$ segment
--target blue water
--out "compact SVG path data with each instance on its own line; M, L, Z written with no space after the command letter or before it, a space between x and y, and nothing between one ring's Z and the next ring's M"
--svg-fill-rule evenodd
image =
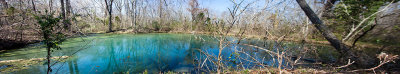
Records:
M59 73L63 74L68 73L93 73L97 74L110 73L142 73L146 71L150 73L169 72L186 72L190 73L211 72L216 71L217 67L215 63L217 61L216 57L219 51L219 37L203 35L181 34L175 34L156 33L152 34L100 34L86 37L70 38L61 45L62 50L54 50L52 56L71 56L65 61L58 63L52 67L53 71L52 73ZM276 67L278 62L273 60L269 54L259 49L251 47L233 44L230 44L225 47L222 53L222 62L224 66L235 70L257 68L263 67L256 63L261 63L265 65ZM7 52L7 53L0 54L1 60L23 59L36 58L41 58L45 57L46 53L43 47L39 46L30 47ZM276 49L276 42L272 41L267 41L256 39L246 39L241 41L242 43L251 44L268 48L273 51ZM37 65L29 66L29 68L13 72L14 73L20 73L39 74L46 73L47 69L47 64ZM300 49L298 44L293 44L287 43L282 49ZM232 37L227 37L227 40L233 43L237 42L237 39Z

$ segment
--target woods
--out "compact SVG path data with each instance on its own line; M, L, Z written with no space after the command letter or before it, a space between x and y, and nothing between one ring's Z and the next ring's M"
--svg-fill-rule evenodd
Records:
M137 35L159 33L175 34L208 35L213 36L216 40L209 39L216 42L216 53L212 52L200 51L207 58L203 59L196 59L206 64L210 63L214 65L208 72L217 73L229 73L231 67L225 64L232 64L232 56L248 55L247 57L256 65L254 69L245 67L234 69L239 71L250 70L258 72L258 68L266 69L279 67L279 73L285 73L285 71L289 71L289 67L285 67L282 63L287 61L291 70L296 71L300 67L304 67L312 69L325 68L320 70L330 73L343 72L374 72L379 69L382 72L389 72L396 71L400 65L392 62L398 61L400 42L400 21L400 4L399 0L381 0L377 1L371 0L291 0L223 0L219 1L207 0L0 0L0 57L5 53L9 53L15 50L30 47L35 44L46 45L48 63L51 64L52 51L58 49L62 49L63 42L67 39L82 37L85 43L84 37L101 34L107 34L111 35L126 34ZM268 66L250 52L245 52L246 49L251 50L262 50L262 53L269 53L268 57L277 58L272 62L280 64ZM331 49L327 48L306 47L309 45L325 45L331 47L335 51L329 51L328 55L325 49ZM306 63L319 64L310 66L300 65L298 61L311 61ZM286 47L291 43L295 43L301 45L293 48ZM257 41L268 41L260 43L248 41L251 39L260 39ZM225 51L235 49L230 55L224 55ZM205 41L208 39L196 37L192 40ZM48 66L48 73L51 73L52 67ZM267 44L269 40L275 44ZM195 49L203 50L204 48L199 47ZM190 42L188 47L192 47ZM229 59L223 58L229 56Z

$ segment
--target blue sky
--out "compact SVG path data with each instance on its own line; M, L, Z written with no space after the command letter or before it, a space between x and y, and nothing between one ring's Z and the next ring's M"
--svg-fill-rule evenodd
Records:
M287 11L291 9L283 9L284 7L289 6L289 8L298 7L294 0L244 0L243 5L242 3L241 8L252 2L256 1L254 5L253 3L248 9L252 9L248 12L251 13L262 11L262 7L263 8L266 6L264 5L268 5L266 10L265 11L276 13L276 11L285 11L283 12L277 12L280 13L293 12L291 11ZM227 13L229 7L231 9L234 4L230 1L232 0L198 0L199 3L201 8L206 8L209 10L210 14L217 16L224 15ZM97 1L89 0L73 0L71 1L76 2L72 4L76 4L73 6L82 7L93 7L100 15L103 14L102 9L104 9L104 5L103 0L95 0ZM183 8L178 8L177 10L182 9L180 10L186 11L183 13L187 14L187 8L189 7L187 3L189 2L189 0L169 0L171 1L182 1L185 3L176 4L179 5L183 5ZM160 0L148 0L150 2L148 3L152 3L159 4L156 2ZM151 7L150 5L150 8L156 9L158 6L155 6ZM234 0L238 3L243 0ZM121 12L125 12L124 8Z
M225 11L228 11L228 8L232 8L233 4L234 5L231 1L232 0L198 0L200 5L200 7L207 8L212 12L219 13L221 13ZM255 1L257 2L251 6L253 6L259 8L263 8L264 4L265 4L265 0L244 0L244 1L241 6L244 7L245 5ZM238 4L239 2L240 1L242 0L235 0Z
M286 7L291 8L296 8L298 7L296 1L292 0L244 0L243 5L242 3L241 7L247 6L245 5L255 1L255 3L251 5L250 9L262 10L265 6L265 5L269 5L267 7L267 11L274 12L278 10L282 11L286 11L287 10L282 8ZM232 8L233 4L231 1L232 0L198 0L200 4L200 6L204 8L208 8L211 12L220 13L225 12L223 11L228 11L228 8ZM238 3L242 0L234 0Z
M218 13L220 13L224 11L225 11L229 10L227 8L233 5L230 1L231 0L199 0L200 6L204 8L209 8L209 10L214 11Z

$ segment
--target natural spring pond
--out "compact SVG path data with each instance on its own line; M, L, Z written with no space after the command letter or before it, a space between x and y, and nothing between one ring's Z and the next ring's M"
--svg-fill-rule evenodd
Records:
M61 46L63 50L54 50L52 56L71 56L63 61L54 65L52 68L54 73L81 73L85 74L90 73L100 74L105 73L142 73L146 71L150 73L167 72L185 72L194 73L216 71L216 65L211 61L218 61L210 57L217 56L219 51L219 38L217 37L206 35L180 34L158 33L152 33L150 34L97 34L84 37L71 38L66 40ZM276 67L278 62L268 53L262 50L244 45L231 44L226 46L221 54L225 68L238 69L243 69L260 68L261 66L257 64L255 60L265 65ZM333 48L327 45L303 44L292 42L284 42L280 44L283 46L278 46L277 42L273 41L258 39L243 39L240 43L250 44L258 46L274 51L277 49L284 49L280 51L286 52L285 54L297 55L297 53L304 51L303 48L316 49L317 54L311 55L303 55L306 56L312 56L317 55L323 58L332 59L336 58L330 55L338 54L333 51ZM45 48L39 44L36 44L29 47L20 49L7 51L0 53L0 60L28 59L35 58L45 58L46 54ZM42 74L47 72L47 64L38 64L36 65L27 66L27 68L12 72L10 73L25 74ZM235 43L238 39L233 37L229 37L226 39Z

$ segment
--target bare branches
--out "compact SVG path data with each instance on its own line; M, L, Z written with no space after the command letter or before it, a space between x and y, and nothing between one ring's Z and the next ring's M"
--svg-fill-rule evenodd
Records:
M379 54L377 58L380 60L380 64L374 67L367 69L361 69L349 71L351 72L366 71L372 71L370 70L374 71L375 74L375 69L376 69L387 63L391 62L395 62L396 59L399 59L398 55L394 55L388 54L382 52L382 53Z
M232 8L228 8L228 10L230 14L231 19L230 20L228 23L230 24L228 28L227 30L226 28L226 32L225 35L227 35L233 26L239 21L240 17L248 7L255 3L256 2L258 1L254 1L250 3L246 4L247 5L242 8L240 6L243 4L244 0L239 1L239 3L235 2L235 0L229 0L234 4Z
M355 61L350 61L352 60L348 59L348 64L342 66L336 67L334 67L338 69L347 67L353 64Z
M382 66L387 63L391 62L395 62L396 59L399 59L398 55L394 55L388 54L381 52L383 53L378 54L377 58L381 61L380 62L377 66L367 69L360 69L349 71L350 72L366 71L373 71L375 74L375 69L376 69ZM348 64L342 66L336 67L334 68L338 69L347 67L353 64L354 64L355 61L350 61L352 60L348 59Z
M378 11L372 14L366 18L363 19L356 27L352 28L350 32L341 40L343 41L347 41L348 39L353 37L357 34L362 30L364 29L357 30L366 22L368 22L366 21L373 17L377 14L381 12L386 10L394 1L395 0L393 0L381 10ZM370 25L367 25L363 27L369 26Z

